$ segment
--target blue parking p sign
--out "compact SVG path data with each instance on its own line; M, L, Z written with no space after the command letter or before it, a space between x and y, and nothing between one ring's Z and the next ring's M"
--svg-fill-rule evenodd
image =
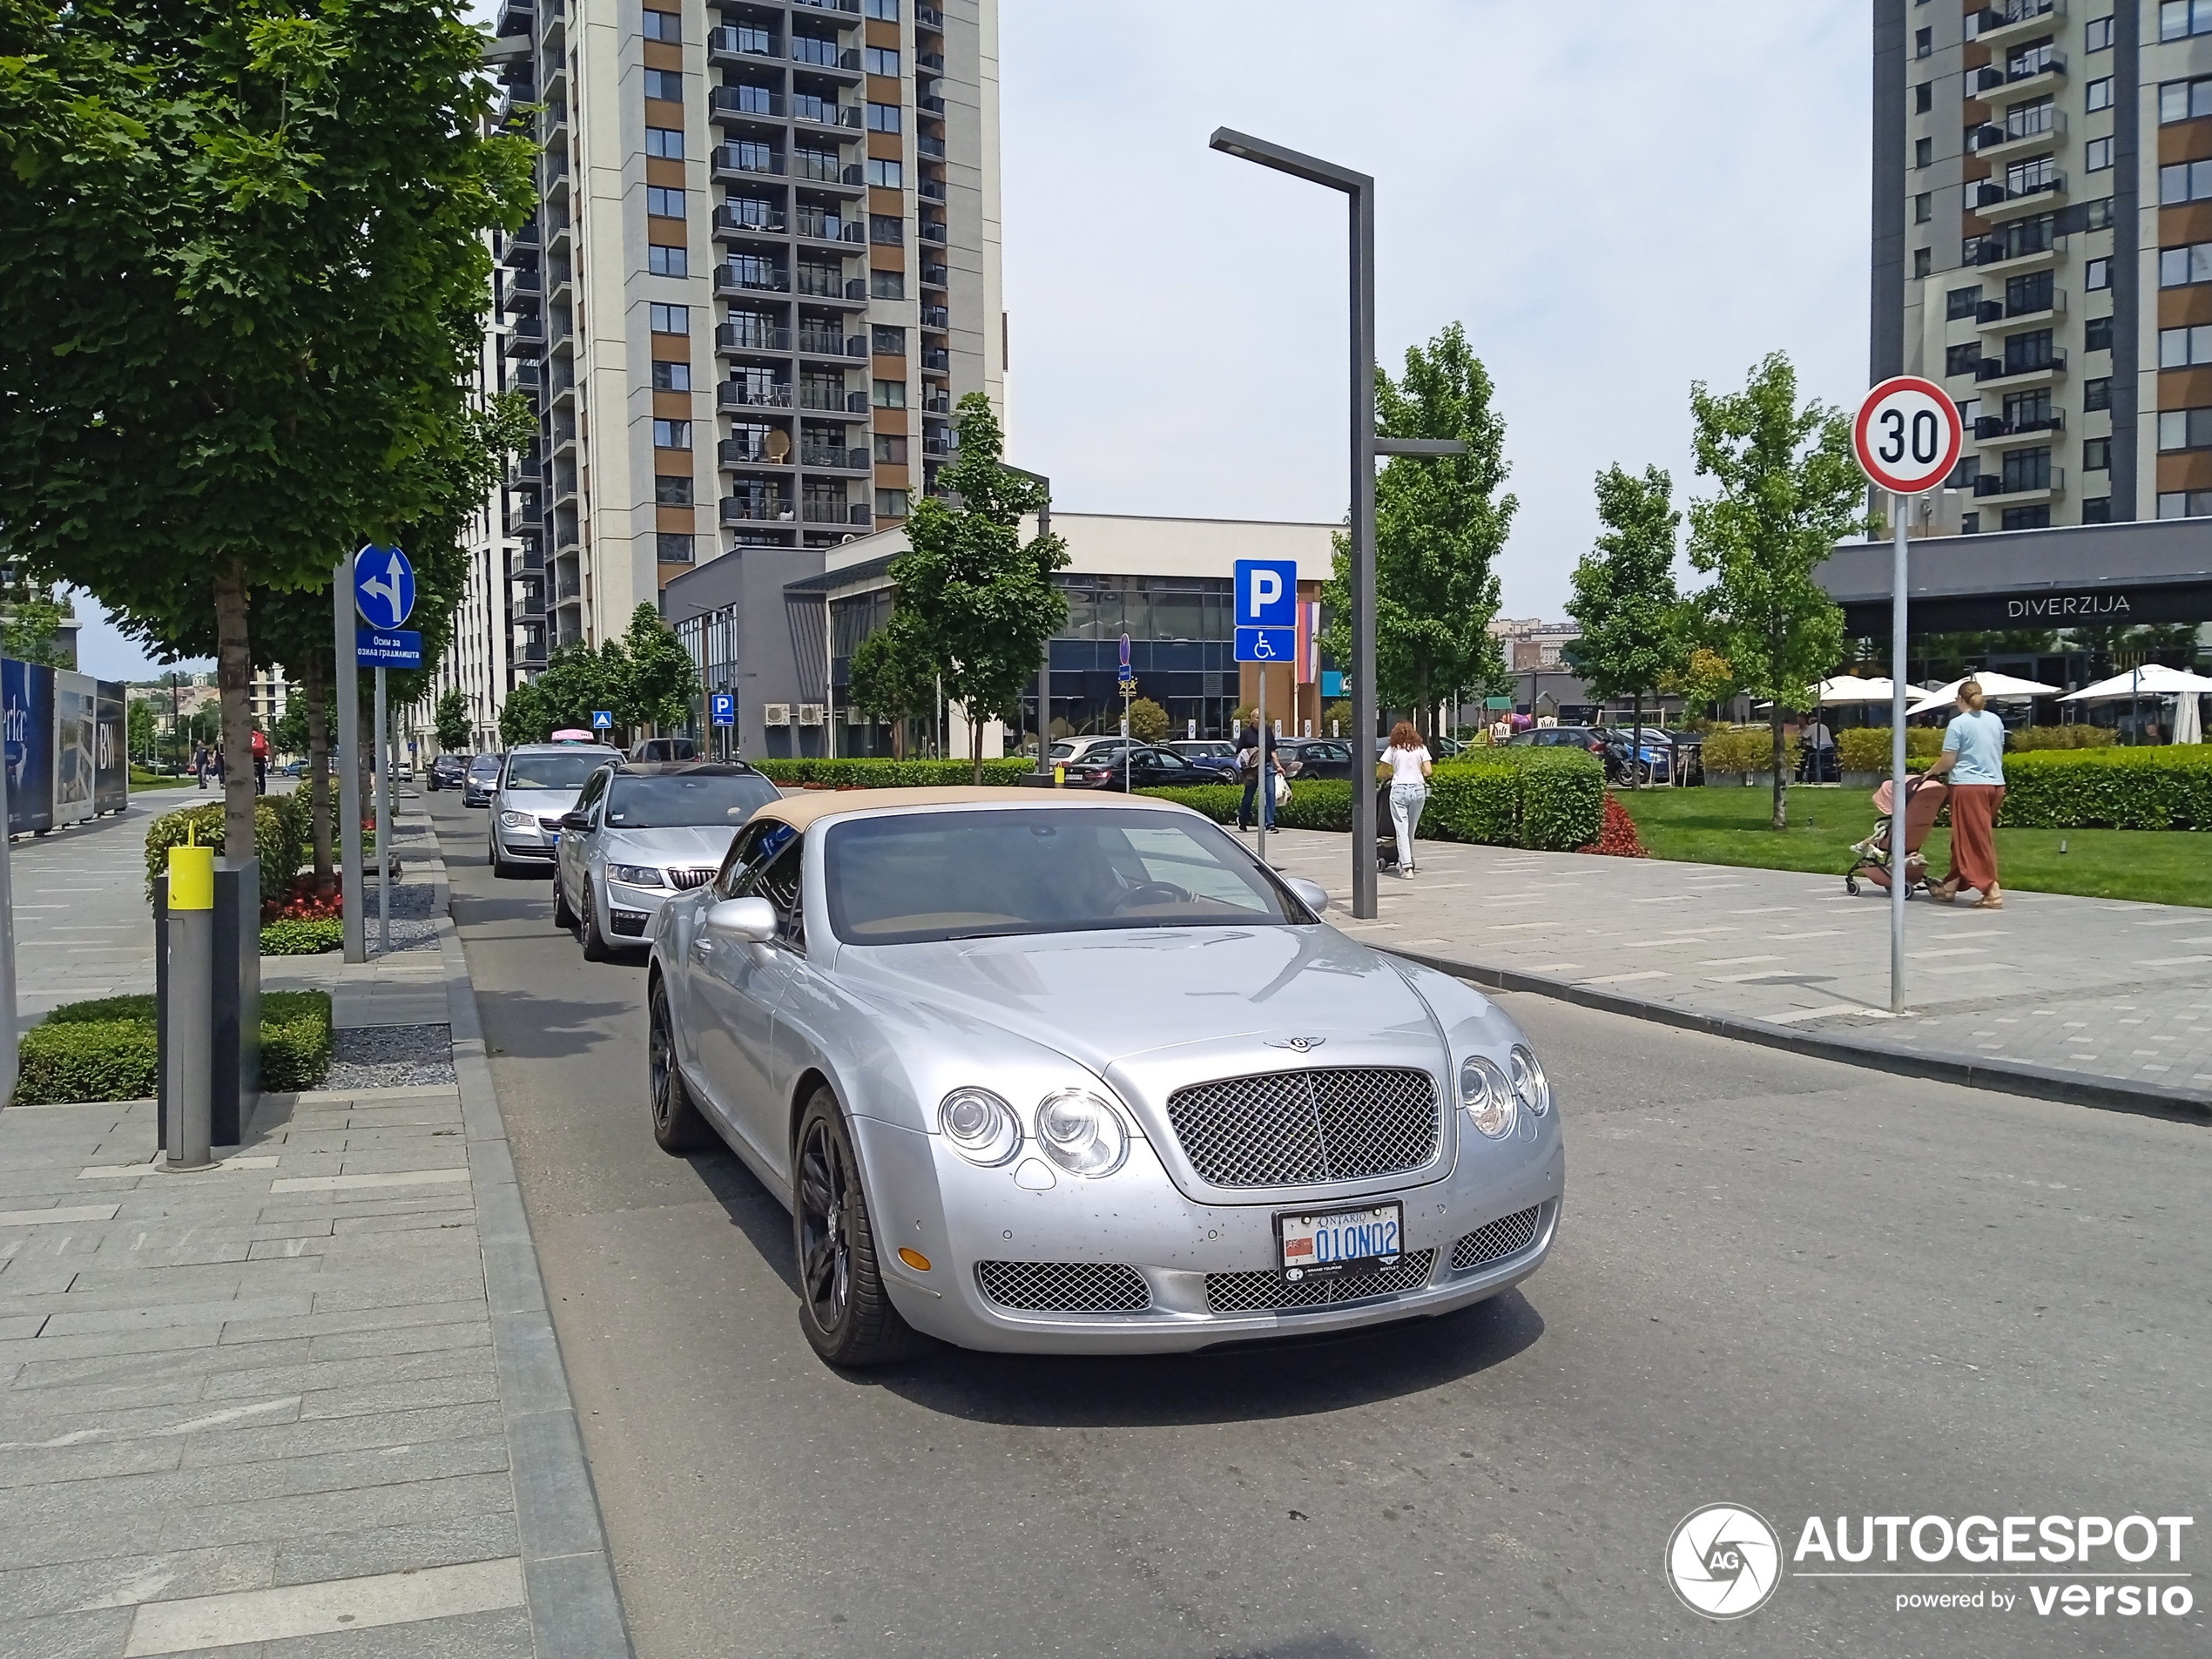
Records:
M610 730L614 723L611 712L608 711L595 711L590 718L593 730Z
M731 726L736 724L735 698L732 694L711 694L710 698L710 723L718 726Z
M1238 560L1234 567L1235 628L1235 661L1293 662L1296 656L1295 630L1297 570L1295 562L1285 560Z

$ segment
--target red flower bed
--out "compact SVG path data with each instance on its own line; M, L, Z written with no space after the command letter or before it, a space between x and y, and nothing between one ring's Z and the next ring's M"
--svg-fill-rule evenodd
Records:
M1602 833L1597 841L1576 849L1579 853L1634 858L1649 857L1648 851L1641 843L1634 819L1616 797L1608 792L1605 798Z
M316 921L341 919L342 914L341 894L335 887L327 897L317 892L312 872L295 878L287 896L280 900L271 899L264 900L261 919L264 925L280 920Z

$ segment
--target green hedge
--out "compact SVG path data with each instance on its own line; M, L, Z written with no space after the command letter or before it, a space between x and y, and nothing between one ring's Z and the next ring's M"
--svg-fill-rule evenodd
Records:
M260 861L260 895L264 900L286 898L293 881L310 859L312 845L312 802L303 789L286 795L257 798L255 818L255 853ZM219 799L159 816L149 826L145 840L146 892L151 903L156 880L165 872L169 849L194 840L222 855L226 836L224 805Z
M1702 762L1706 773L1731 774L1771 772L1773 762L1771 731L1763 726L1734 728L1710 732L1702 739ZM1794 775L1800 746L1799 739L1793 736L1785 741L1784 771Z
M155 999L152 995L96 999L56 1008L22 1037L16 1104L48 1104L149 1098L158 1094L160 1082ZM332 1005L328 992L266 992L261 998L261 1088L270 1091L291 1091L316 1087L327 1075L334 1047Z
M1892 727L1847 728L1836 733L1840 768L1844 771L1888 772L1891 760ZM1906 741L1908 759L1932 759L1940 752L1944 732L1940 729L1907 726ZM1711 770L1710 757L1705 765Z
M1605 794L1602 765L1595 757L1581 751L1513 747L1451 761L1435 767L1420 834L1431 840L1563 851L1590 845L1602 833ZM1290 799L1278 806L1276 821L1280 827L1347 832L1351 829L1352 785L1347 780L1314 779L1296 782ZM1242 790L1233 785L1138 791L1190 806L1224 825L1235 822Z
M2001 827L2068 828L2108 827L2128 829L2212 831L2212 745L2132 748L2103 748L2008 755L2004 765L2007 790L1999 823Z
M833 759L762 759L752 763L770 780L780 786L824 785L847 787L913 787L965 786L974 783L974 764L966 760L901 760L870 758ZM1022 776L1035 770L1035 762L1019 757L983 761L982 776L985 786L1011 786Z
M319 954L341 948L343 943L343 924L341 920L281 919L264 925L260 931L260 952L263 955L300 955Z

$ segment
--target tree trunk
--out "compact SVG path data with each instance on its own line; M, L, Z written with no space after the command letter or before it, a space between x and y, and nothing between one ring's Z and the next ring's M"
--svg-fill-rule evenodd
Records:
M1642 692L1639 689L1632 694L1632 720L1629 759L1629 772L1631 786L1641 789L1644 785L1640 762Z
M219 570L214 583L218 650L218 680L220 704L225 784L225 857L233 862L254 856L256 792L252 741L253 728L249 694L252 674L247 590L241 568L234 561Z
M325 671L326 652L310 651L303 669L303 688L307 699L308 773L311 799L313 859L315 890L326 897L333 889L333 780L330 765L330 730L327 705L329 675Z
M1771 828L1782 832L1786 826L1786 787L1789 781L1785 768L1784 711L1778 694L1770 705L1770 716L1773 772Z
M1434 736L1434 722L1430 695L1430 664L1425 657L1419 661L1415 716L1419 727L1427 728L1419 732L1425 743Z
M969 733L973 784L979 786L982 784L981 762L982 742L980 719L976 718L971 707L969 713Z

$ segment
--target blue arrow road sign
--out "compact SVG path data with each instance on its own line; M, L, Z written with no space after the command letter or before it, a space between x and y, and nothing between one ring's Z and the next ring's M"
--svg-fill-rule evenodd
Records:
M1253 627L1289 630L1296 624L1296 595L1297 570L1294 560L1238 560L1234 564L1235 623L1240 631ZM1286 659L1294 654L1287 651L1281 653Z
M361 627L357 629L356 656L357 666L409 669L420 669L422 665L421 636L419 631Z
M712 725L718 726L734 725L736 722L735 699L733 694L712 694L710 698L710 718Z
M416 595L415 571L406 555L397 548L371 543L362 547L357 554L353 573L357 610L363 620L374 627L395 630L402 627L411 615Z
M1234 660L1240 662L1273 662L1291 663L1295 661L1295 628L1288 626L1278 627L1240 626L1236 627Z
M608 711L595 711L591 717L591 724L594 730L610 730L614 723L611 712Z

